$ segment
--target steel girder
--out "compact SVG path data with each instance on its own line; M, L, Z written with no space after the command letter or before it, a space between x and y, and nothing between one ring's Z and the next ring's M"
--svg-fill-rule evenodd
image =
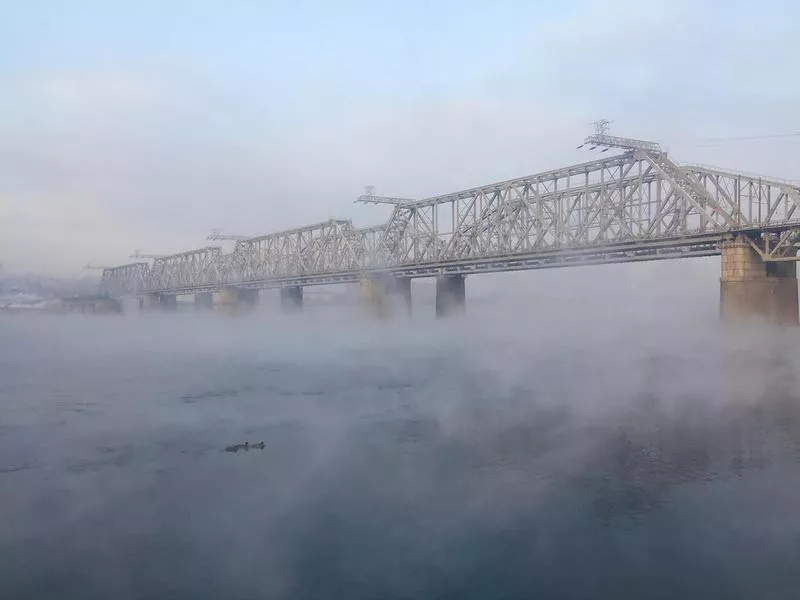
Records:
M680 167L653 145L609 157L525 177L416 201L397 201L386 225L356 230L349 220L331 220L305 227L237 241L233 253L223 254L219 248L208 248L156 259L148 277L122 266L103 273L104 289L132 293L207 290L232 285L251 287L355 280L364 271L386 270L420 276L442 272L494 271L665 258L675 256L702 256L717 252L721 239L744 233L766 260L790 260L800 239L800 187L793 183L695 165ZM124 284L118 281L127 273L132 278Z
M366 259L365 233L361 236L350 221L332 219L321 223L238 241L232 254L222 259L225 264L223 282L228 283L250 282L290 276L358 270Z
M222 251L220 247L206 247L199 249L155 258L146 281L145 291L166 291L191 287L202 282L209 282L218 283L222 282L221 262Z
M104 269L102 274L100 286L100 294L104 296L118 297L137 294L148 286L149 272L149 264L140 262Z
M385 246L381 262L391 266L561 249L595 247L638 240L644 244L654 240L702 234L794 227L800 226L800 213L797 209L800 187L777 181L696 167L681 168L661 152L637 151L531 176L428 199L396 207L386 231L402 231L401 242Z

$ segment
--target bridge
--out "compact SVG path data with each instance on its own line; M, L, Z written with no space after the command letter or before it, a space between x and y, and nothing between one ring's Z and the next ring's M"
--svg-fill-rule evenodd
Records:
M138 296L140 306L174 307L177 295L194 294L196 305L206 307L218 302L253 304L262 289L279 288L285 308L301 308L305 286L359 282L372 300L396 293L410 304L411 278L436 277L436 309L439 316L458 311L465 303L465 277L470 274L722 255L720 307L723 318L758 316L779 323L798 323L796 264L800 230L800 185L794 182L708 167L675 163L657 143L613 136L599 130L583 143L613 153L596 160L430 198L410 199L378 196L370 188L357 201L393 205L388 223L360 229L349 220L337 219L250 238L237 238L231 253L216 245L104 269L100 293L109 297Z

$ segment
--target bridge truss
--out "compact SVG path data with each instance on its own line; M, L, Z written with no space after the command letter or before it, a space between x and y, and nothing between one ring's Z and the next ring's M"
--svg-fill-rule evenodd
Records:
M102 290L109 295L206 291L233 285L258 288L352 281L366 274L386 271L405 276L426 276L447 273L487 272L719 254L721 241L737 234L744 235L765 260L795 260L800 236L800 187L795 183L694 165L678 166L655 144L600 134L587 138L586 143L624 150L621 154L524 177L420 200L385 199L394 206L387 224L358 230L349 220L333 220L286 231L236 241L233 252L226 254L217 246L154 259L153 265L137 263L103 271ZM359 198L367 203L381 201L371 192Z

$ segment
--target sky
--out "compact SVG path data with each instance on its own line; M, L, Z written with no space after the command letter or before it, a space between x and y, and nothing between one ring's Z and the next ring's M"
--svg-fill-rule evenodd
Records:
M351 204L367 184L388 195L424 197L545 170L592 158L575 149L598 118L612 119L611 133L660 141L675 159L800 180L800 137L711 143L717 138L800 133L800 39L796 34L800 6L791 0L630 2L621 0L371 1L228 1L0 0L0 261L8 271L79 276L85 263L108 266L129 262L131 252L168 253L201 247L212 227L234 234L256 235L332 218L352 218L357 225L379 224L388 216L383 208Z

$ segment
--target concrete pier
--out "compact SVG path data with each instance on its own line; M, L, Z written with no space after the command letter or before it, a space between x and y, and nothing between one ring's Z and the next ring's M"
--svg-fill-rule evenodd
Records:
M260 290L256 289L239 289L238 292L239 302L244 306L250 308L257 306L259 304L260 296Z
M169 311L173 311L177 310L177 296L173 294L160 294L158 297L158 303L161 309Z
M209 292L202 292L194 295L194 304L195 310L212 310L214 305L213 298L213 294Z
M359 297L361 302L368 312L375 316L380 317L385 316L385 296L386 292L385 287L381 281L373 278L368 277L360 280L359 285Z
M83 295L81 296L73 296L59 299L55 309L56 312L63 313L67 312L85 314L123 314L124 310L122 300L109 297Z
M152 310L162 310L173 311L177 310L177 296L173 294L166 294L150 293L138 297L138 309L147 311Z
M399 312L410 314L412 305L411 278L397 278L388 274L373 276L362 279L360 283L360 298L370 312L379 317L386 317Z
M224 312L232 314L240 314L248 311L254 308L259 302L260 295L258 289L237 288L233 287L224 289L219 293L218 302L220 309Z
M282 310L286 312L293 312L302 310L303 304L303 290L302 286L288 286L280 288L280 301Z
M465 275L445 275L436 277L436 317L443 317L463 312L465 308Z
M798 286L796 274L796 263L792 261L780 262L764 262L760 256L744 238L740 237L722 244L722 253L720 287L720 316L723 321L738 321L752 319L761 319L774 324L785 325L798 325Z
M146 294L138 297L138 305L140 310L154 310L160 308L160 297L156 294Z
M393 292L398 298L400 303L409 316L412 312L412 303L411 278L407 277L396 277L394 280L394 288Z

